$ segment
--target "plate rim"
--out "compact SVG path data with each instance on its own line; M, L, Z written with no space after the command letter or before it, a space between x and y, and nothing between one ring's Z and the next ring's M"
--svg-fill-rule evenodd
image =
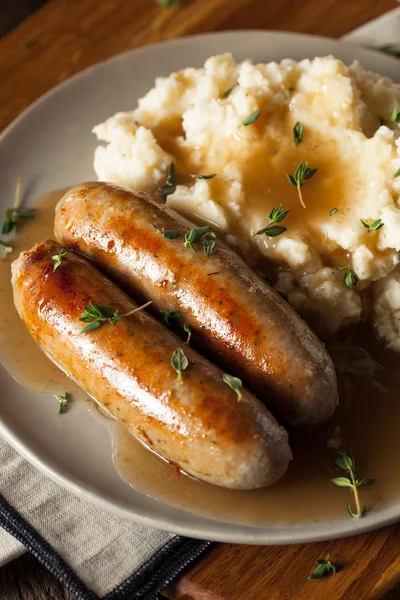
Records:
M302 524L273 529L263 526L240 526L243 531L213 533L212 522L221 523L206 516L207 525L199 529L197 525L180 525L161 515L146 515L139 512L134 513L119 505L98 495L87 485L75 482L33 452L24 442L16 432L12 431L3 421L0 414L0 433L12 447L42 473L64 488L83 499L119 517L168 532L200 539L206 538L214 541L235 543L275 545L324 541L368 532L394 523L400 520L400 498L398 509L392 507L382 510L375 515L370 513L361 521L349 520L346 526L343 521L324 521L319 527L327 527L325 531L316 531L312 524ZM43 102L52 96L62 92L63 88L95 71L110 64L125 60L127 56L150 53L157 47L165 47L184 46L200 39L209 38L224 38L253 35L262 35L270 38L293 38L302 43L312 40L323 42L339 47L345 46L366 54L378 55L389 64L399 66L398 59L389 55L385 55L376 48L368 48L358 44L324 36L285 31L250 29L207 32L161 41L122 52L92 64L51 88L35 100L10 122L0 134L0 144L4 143L9 133L23 121L25 117ZM237 527L236 523L222 522L228 526ZM181 509L190 514L197 515L185 509ZM164 500L156 500L164 504L168 504Z

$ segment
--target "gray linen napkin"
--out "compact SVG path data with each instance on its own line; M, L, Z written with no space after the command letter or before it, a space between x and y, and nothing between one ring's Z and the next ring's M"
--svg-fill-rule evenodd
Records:
M116 517L84 501L65 490L43 475L18 454L6 441L0 438L0 460L1 470L0 493L49 543L64 559L87 586L101 597L110 592L156 552L178 537ZM400 44L400 7L344 36L342 40L378 47L384 44ZM25 551L25 547L12 536L0 528L0 566L17 557ZM205 549L199 546L198 554Z

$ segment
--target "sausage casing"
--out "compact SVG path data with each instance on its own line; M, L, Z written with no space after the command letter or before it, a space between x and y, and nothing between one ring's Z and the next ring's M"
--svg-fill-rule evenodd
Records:
M46 241L23 253L14 263L12 279L15 305L28 330L52 360L145 444L160 455L179 466L185 472L214 484L231 488L248 489L263 487L272 483L286 471L291 455L286 432L262 404L251 394L242 388L242 402L222 380L222 371L182 343L180 339L143 311L124 318L114 325L108 322L102 323L97 330L81 333L84 324L79 320L84 309L91 301L118 311L121 315L132 310L136 305L128 296L84 258L70 251L56 271L52 257L60 252L61 246L52 241ZM190 363L179 382L171 364L172 352L182 346Z
M172 210L152 199L109 184L87 183L71 189L60 201L56 210L55 235L59 241L90 257L133 295L138 293L153 301L160 311L177 310L193 331L195 341L203 351L219 365L240 377L249 388L281 419L292 426L307 429L318 427L333 415L338 401L336 374L331 358L323 345L306 324L282 298L253 272L236 253L218 240L214 254L206 256L198 243L196 254L182 243L184 234L195 226ZM181 233L179 238L166 239L152 225L162 230L172 230Z

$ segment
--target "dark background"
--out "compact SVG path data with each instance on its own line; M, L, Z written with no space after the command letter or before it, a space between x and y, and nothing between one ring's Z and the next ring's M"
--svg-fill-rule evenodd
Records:
M44 4L46 0L1 0L0 5L0 37L2 37L10 30L15 27L18 23L24 19L32 12Z

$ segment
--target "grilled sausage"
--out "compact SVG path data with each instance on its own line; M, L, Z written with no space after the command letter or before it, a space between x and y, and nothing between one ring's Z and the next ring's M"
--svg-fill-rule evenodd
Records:
M182 343L180 339L143 311L124 318L114 325L106 321L98 329L81 334L84 324L79 320L84 309L90 301L118 310L121 315L132 310L136 305L129 297L85 259L70 250L61 265L55 271L52 257L62 249L56 242L46 241L23 253L12 265L12 278L15 305L28 330L51 359L148 447L189 474L214 484L230 488L249 489L268 486L285 473L291 456L286 432L262 404L242 387L242 401L222 380L223 372L188 347L183 349L190 363L179 381L171 365L171 355Z
M217 240L215 252L210 256L204 255L200 243L196 253L183 245L183 237L194 225L172 210L150 198L113 185L101 183L87 183L71 189L60 201L56 210L55 233L58 240L94 260L101 269L106 271L133 295L138 292L154 302L160 311L177 310L193 331L196 342L217 364L240 377L277 417L292 426L307 429L315 428L329 419L335 411L338 397L336 374L331 358L320 341L288 304L271 287L266 284L227 246ZM163 230L172 230L181 233L179 238L167 239L151 225Z

